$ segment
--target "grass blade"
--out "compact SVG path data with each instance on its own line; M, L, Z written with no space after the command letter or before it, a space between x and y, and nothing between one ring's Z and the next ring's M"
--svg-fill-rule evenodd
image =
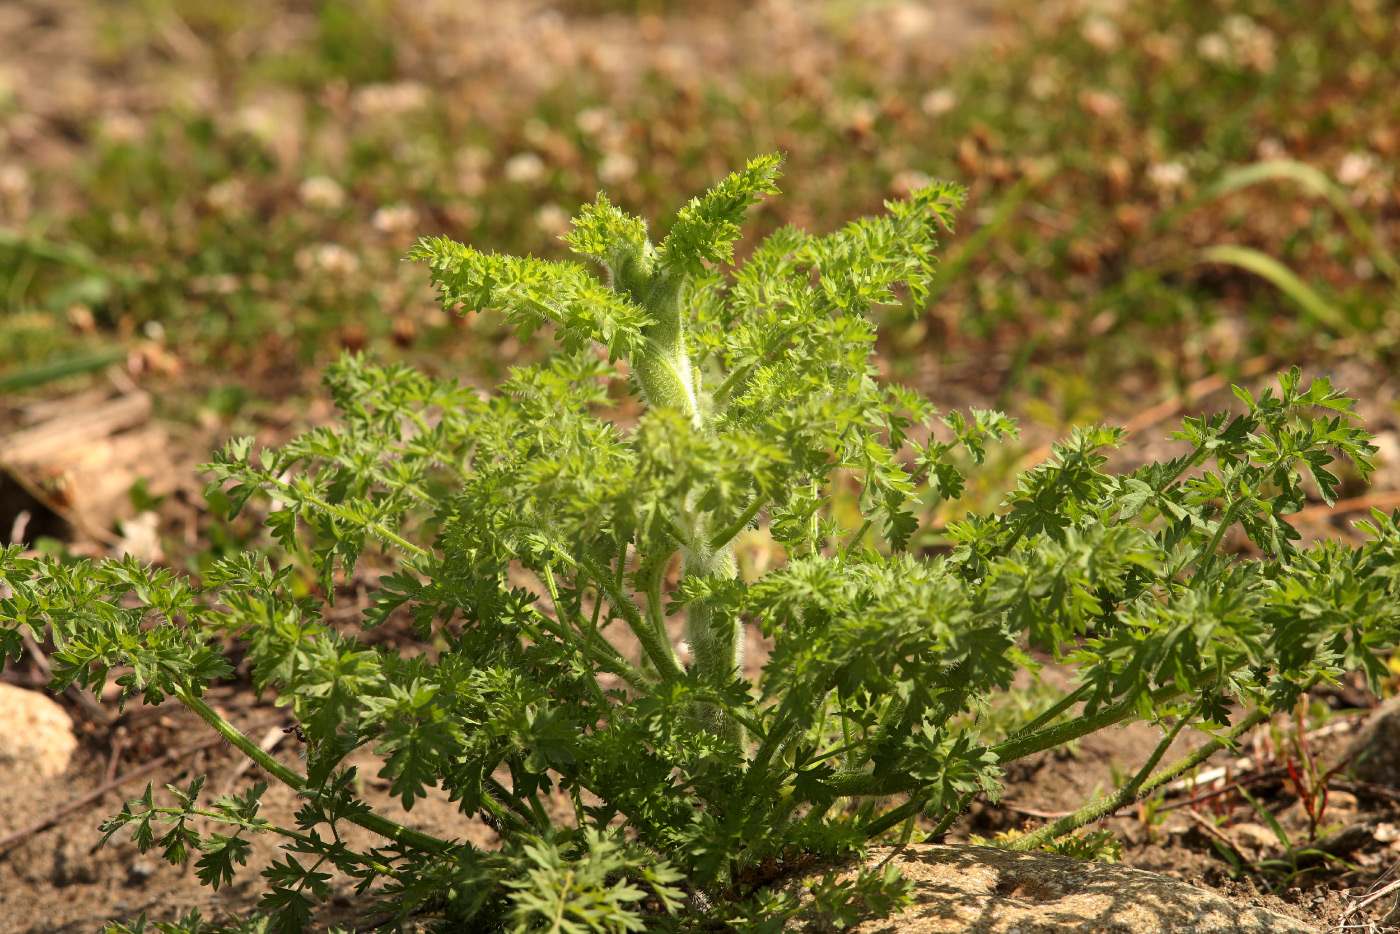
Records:
M57 379L101 369L126 357L127 352L124 348L114 347L91 353L67 356L28 367L8 375L0 376L0 394L32 388Z
M1315 322L1326 326L1339 333L1347 333L1355 329L1341 312L1331 305L1287 267L1273 257L1251 248L1233 245L1219 245L1203 249L1196 257L1198 262L1232 265L1264 278L1293 300Z
M1281 181L1291 182L1327 200L1368 252L1375 268L1396 284L1400 284L1400 265L1378 242L1371 227L1349 201L1346 191L1313 166L1295 160L1279 159L1254 163L1228 172L1201 192L1198 197L1176 210L1160 216L1153 227L1160 232L1182 216L1213 200L1262 182Z

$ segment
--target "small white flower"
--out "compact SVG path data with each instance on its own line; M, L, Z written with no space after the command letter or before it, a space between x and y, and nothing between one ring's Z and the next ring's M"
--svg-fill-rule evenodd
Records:
M483 193L487 186L485 171L491 165L491 152L480 146L469 146L459 151L454 158L457 171L457 186L459 191L468 197L475 197Z
M459 171L482 172L492 164L492 152L485 147L472 145L465 147L458 151L453 159Z
M358 115L366 117L399 116L421 109L427 105L431 96L427 87L416 82L406 81L390 84L370 84L359 89L351 96L351 107Z
M1200 37L1196 46L1198 55L1204 60L1215 63L1225 63L1231 59L1231 50L1229 42L1221 34L1212 32Z
M1081 106L1089 113L1096 117L1110 117L1119 113L1123 108L1122 100L1116 95L1110 92L1098 90L1086 90L1081 93L1079 98Z
M511 182L526 184L531 184L540 181L544 176L546 167L543 159L538 155L532 152L522 152L509 157L504 166L504 174L506 179Z
M239 178L230 178L212 185L205 193L205 202L214 210L223 215L235 215L241 212L246 206L246 184Z
M867 98L857 100L851 109L847 122L847 127L862 136L868 134L873 128L880 114L880 108L877 102Z
M334 276L349 275L359 270L359 258L342 246L334 243L322 243L299 251L295 257L296 266L303 271L318 269Z
M298 194L301 201L309 207L321 210L336 210L343 206L345 199L345 192L341 185L333 179L323 175L317 175L305 179L298 188Z
M922 172L906 169L896 174L891 181L891 189L896 193L903 196L928 185L931 181L930 176Z
M238 128L249 135L264 143L269 143L275 138L279 127L278 115L269 107L258 104L250 104L241 108L235 115L235 121Z
M1179 162L1173 161L1164 163L1155 163L1149 167L1147 173L1150 183L1161 192L1171 192L1177 190L1186 182L1188 175L1187 169Z
M1241 14L1233 14L1224 21L1222 28L1226 36L1233 42L1238 45L1249 41L1260 27L1248 16Z
M579 131L589 136L595 136L607 128L611 120L610 111L600 107L583 109L575 115L575 124Z
M1027 88L1032 97L1038 101L1048 100L1058 92L1060 85L1059 80L1053 75L1047 72L1037 72L1030 77L1027 83Z
M527 142L536 147L542 146L550 139L551 131L549 125L544 121L538 118L531 118L524 123L522 134Z
M624 153L617 152L606 155L599 164L597 169L599 178L603 183L613 185L628 181L636 175L638 168L636 161L631 156Z
M570 224L569 213L557 204L551 202L540 207L537 211L535 217L536 222L542 231L556 236L568 231Z
M1089 44L1102 52L1108 52L1118 47L1121 39L1121 35L1117 26L1113 21L1103 16L1090 16L1083 24L1081 28L1081 35Z
M105 114L101 119L100 131L104 138L113 144L127 144L140 141L144 135L145 127L139 119L128 112L119 110Z
M123 521L121 525L121 538L111 547L110 552L114 557L129 555L143 561L158 561L164 558L159 532L160 518L157 513L148 510L140 513L133 519Z
M402 233L411 231L417 223L417 212L411 207L405 204L399 203L378 208L372 217L371 223L375 230L386 233Z
M1275 160L1285 158L1288 152L1282 141L1275 137L1270 136L1260 140L1256 147L1256 156L1262 160Z
M921 100L921 108L925 114L936 117L949 113L955 108L958 102L956 93L946 87L932 90L925 94Z
M6 164L0 167L0 195L15 196L27 194L31 186L29 173L21 166L17 164Z
M1351 152L1344 157L1337 171L1337 179L1341 184L1351 186L1358 185L1367 180L1375 170L1376 162L1375 158L1370 152Z

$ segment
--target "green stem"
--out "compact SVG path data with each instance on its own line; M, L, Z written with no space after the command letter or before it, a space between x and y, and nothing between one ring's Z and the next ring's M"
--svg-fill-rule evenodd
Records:
M967 809L978 792L976 790L967 792L960 797L956 807L949 809L943 816L930 834L930 838L939 836L947 832L949 828Z
M760 744L750 761L744 781L749 789L756 790L766 777L772 759L789 740L797 726L800 712L789 705L786 711L781 713ZM827 665L827 670L823 671L812 696L812 707L824 706L834 676L832 667Z
M1012 737L1025 735L1034 732L1053 720L1084 697L1088 692L1090 685L1085 683L1040 714L1020 729L1011 734Z
M511 829L517 832L528 832L530 828L524 823L520 823L521 819L533 825L537 820L530 808L493 776L488 774L482 784L492 793L483 797L483 800L492 803L496 803L492 796L510 808L515 814L503 811L493 813L497 820L504 824L517 823Z
M821 762L833 756L843 755L863 745L867 744L867 740L860 740L850 744L843 744L832 749L807 761L805 764L809 765Z
M348 510L334 506L322 498L295 490L291 485L268 474L264 479L267 484L285 493L287 501L299 501L313 505L324 512L367 529L387 543L393 544L408 553L421 558L430 557L431 553L394 532L376 523L366 522L359 516Z
M1011 762L1045 750L1061 746L1073 740L1113 725L1132 715L1138 708L1137 699L1130 697L1086 717L1081 717L1028 734L1014 736L991 748L999 763ZM853 770L837 774L828 784L834 794L841 796L876 796L912 792L917 786L902 783L861 770ZM1182 693L1175 685L1169 685L1151 692L1152 703L1161 704Z
M1103 708L1090 715L1081 717L1034 732L1011 737L991 749L1001 763L1017 760L1044 750L1061 746L1073 740L1113 725L1125 719L1138 709L1138 698L1128 697L1117 703ZM1180 690L1173 683L1153 691L1150 696L1153 704L1161 704L1180 694Z
M752 361L737 368L725 379L712 395L712 402L717 409L726 405L736 388L754 372L761 363L796 334L802 328L800 323L790 325L774 335Z
M647 620L659 638L670 644L665 622L664 606L661 588L666 569L671 556L667 555L665 560L657 559L649 560L640 567L636 580L644 598L644 608Z
M315 852L318 847L323 845L309 836L274 824L250 824L243 821L232 819L225 813L197 808L188 810L177 808L154 808L154 813L178 815L196 815L218 823L227 824L252 833L270 832L287 838L302 844L306 852ZM343 856L372 870L379 875L394 876L399 875L392 867L347 849L341 851Z
M542 569L542 574L557 618L563 620L563 615L561 603L557 586L551 567L546 563Z
M915 793L910 799L903 804L885 813L860 829L860 834L868 840L873 839L897 825L913 818L927 805L930 795Z
M604 590L612 608L628 625L637 637L647 655L665 681L676 681L684 677L685 673L679 664L668 640L663 641L630 600L623 596L606 575L603 569L587 557L580 557L574 563Z
M786 834L793 813L801 802L796 795L793 787L789 785L781 789L779 801L765 822L771 831L754 839L738 854L737 861L740 869L752 866L766 858L789 839Z
M757 366L757 361L740 367L731 373L712 394L712 403L718 408L722 407L727 403L732 392L741 381L747 378Z
M1229 505L1222 513L1218 523L1216 531L1208 545L1198 554L1196 572L1192 579L1193 584L1199 581L1207 566L1207 562L1216 554L1226 532L1234 523L1234 513L1239 504L1238 501Z
M1029 851L1081 827L1110 815L1122 807L1139 799L1166 782L1197 766L1229 743L1220 739L1214 739L1167 767L1140 781L1141 775L1118 792L1100 798L1069 815L1014 842L1008 849L1020 851ZM1257 709L1225 734L1231 742L1268 718L1269 714ZM1162 754L1165 746L1160 746L1144 769L1149 768ZM1168 744L1177 735L1174 731L1164 742ZM1178 730L1187 718L1183 717Z
M709 545L710 549L717 552L724 548L736 537L741 533L768 502L767 498L761 496L756 498L753 502L736 521L711 537Z
M593 663L603 670L622 678L627 684L640 693L644 693L651 689L651 681L625 658L619 654L614 646L605 640L592 640L579 647ZM571 642L564 626L560 623L535 610L535 617L540 625L540 629L567 643ZM537 642L542 641L541 633L530 628L526 633Z
M201 698L182 690L176 690L175 697L257 765L299 793L308 791L305 779L272 757L215 711ZM351 815L346 819L364 828L387 838L405 848L438 853L448 853L462 845L450 842L404 826L380 815L368 812Z
M551 598L556 618L560 621L564 642L573 649L587 655L592 645L586 646L580 645L568 623L551 566L545 563L542 575ZM607 710L609 706L598 683L595 672L591 669L585 669L584 674L588 682L589 689L600 709ZM584 635L584 628L580 617L575 612L572 626ZM577 592L582 593L582 582L577 588Z

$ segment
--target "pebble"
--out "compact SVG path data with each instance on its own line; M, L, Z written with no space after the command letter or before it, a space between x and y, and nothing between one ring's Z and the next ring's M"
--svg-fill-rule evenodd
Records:
M0 766L30 770L45 778L57 777L67 769L77 744L71 719L61 706L41 692L0 683Z

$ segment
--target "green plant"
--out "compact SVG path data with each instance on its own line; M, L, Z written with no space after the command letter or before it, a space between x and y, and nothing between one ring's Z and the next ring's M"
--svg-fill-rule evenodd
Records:
M1223 840L1212 836L1212 843L1236 873L1247 871L1265 881L1270 891L1277 891L1286 887L1302 876L1337 866L1357 872L1359 868L1318 845L1336 828L1326 828L1319 834L1315 828L1315 823L1310 823L1309 842L1299 847L1276 817L1246 789L1242 787L1238 791L1277 839L1282 851L1277 857L1250 859ZM1310 822L1314 816L1309 809Z
M1160 748L1120 790L1012 845L1044 847L1181 774L1344 668L1383 678L1400 605L1400 513L1362 525L1370 544L1300 547L1286 517L1305 503L1304 475L1330 503L1339 480L1329 469L1337 452L1364 478L1373 449L1325 378L1305 385L1296 368L1258 398L1237 389L1243 411L1184 419L1179 457L1122 474L1104 470L1123 429L1078 427L1008 492L1003 513L970 514L943 530L953 548L932 557L908 550L924 514L965 489L962 469L1016 428L999 412L938 413L918 394L876 378L870 310L928 290L936 235L961 200L956 187L935 183L825 237L783 227L728 272L747 206L776 189L780 159L766 155L685 206L663 239L601 197L577 217L568 244L604 265L606 282L578 264L488 254L439 238L416 246L448 308L502 310L523 336L551 330L562 352L512 373L495 396L348 356L326 372L342 420L272 451L234 440L208 466L235 516L262 495L278 562L247 553L214 561L199 583L131 560L63 563L0 551L0 647L16 657L23 629L52 628L54 688L78 681L99 692L113 673L126 698L180 701L303 800L293 828L258 816L263 786L201 804L201 782L132 801L104 827L180 863L196 852L199 876L216 889L236 875L254 833L281 834L287 854L266 869L260 931L303 931L336 872L377 893L394 926L421 912L480 931L775 930L801 909L841 922L903 904L909 886L888 868L810 882L806 902L778 882L816 857L852 853L871 840L911 840L920 815L942 833L979 792L995 798L1003 766L1134 717L1170 724ZM367 646L324 621L319 600L292 595L291 561L309 557L327 599L368 548L394 557L361 623L368 629L400 616L442 647L434 660ZM210 682L233 675L222 645L242 641L255 685L291 709L308 742L304 775L270 758L202 699ZM491 851L397 825L364 803L346 756L364 747L407 809L435 788L501 836ZM1033 662L1030 644L1077 665L1078 686L992 742L979 735L991 699ZM739 535L768 536L785 558L755 580L738 578L731 548ZM1166 748L1186 726L1215 734L1191 756L1158 769ZM384 835L384 846L357 851L336 832L347 821ZM773 641L762 668L742 655L752 627ZM1102 834L1063 843L1078 853L1107 852ZM200 832L196 817L230 832Z
M1155 844L1159 838L1159 829L1166 819L1168 812L1162 808L1164 796L1160 793L1142 799L1139 804L1138 819L1143 829L1147 842Z
M1352 764L1351 757L1344 758L1329 766L1322 762L1320 756L1313 748L1308 736L1308 704L1305 699L1300 699L1293 713L1293 729L1285 731L1271 725L1271 736L1277 757L1282 759L1288 778L1287 785L1295 795L1308 819L1308 842L1313 843L1338 828L1322 826L1329 802L1331 781L1346 771ZM1291 852L1292 847L1284 840L1285 845ZM1326 705L1318 704L1324 710Z

